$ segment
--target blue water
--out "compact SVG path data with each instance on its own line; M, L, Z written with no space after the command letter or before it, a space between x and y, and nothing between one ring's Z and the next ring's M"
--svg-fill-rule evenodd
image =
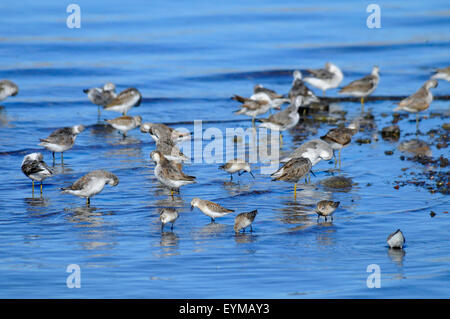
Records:
M344 84L369 73L373 65L380 66L381 81L374 95L407 95L415 92L430 75L433 68L450 65L449 1L377 1L381 8L381 29L366 28L368 2L340 1L223 1L111 1L75 1L81 8L81 29L69 29L66 25L66 3L59 1L0 2L0 76L18 83L19 94L1 102L0 115L0 297L5 298L431 298L450 298L450 221L448 196L411 185L394 190L394 182L404 171L422 173L429 167L399 158L398 143L414 137L415 121L400 120L402 134L399 142L379 141L360 145L353 143L342 151L343 167L341 173L332 170L333 163L320 162L310 185L301 184L295 202L291 183L273 182L254 165L255 180L246 173L228 184L229 176L218 168L219 164L195 163L185 165L184 172L196 176L199 183L184 187L174 201L155 179L149 154L155 147L149 136L133 129L125 141L115 132L97 124L97 107L90 103L82 90L112 81L120 91L128 87L138 87L144 98L142 105L131 110L129 115L141 115L145 122L181 123L173 126L193 130L192 120L204 120L203 129L249 128L251 124L247 117L233 115L238 103L229 99L232 94L249 95L256 82L286 94L290 88L293 69L319 68L328 60L343 68ZM88 128L79 136L73 149L64 154L65 167L56 162L57 175L45 181L43 199L31 196L31 182L19 170L24 154L40 151L51 165L51 154L36 144L56 128L83 123ZM80 198L61 194L59 189L93 169L108 169L121 179L117 188L107 187L92 200L89 210ZM211 223L205 215L189 209L191 198L199 196L240 212L258 209L253 232L236 236L232 229L234 214ZM283 153L325 133L333 124L299 124L298 128L284 133ZM435 112L447 115L424 119L419 123L423 133L448 122L449 101L435 100L423 116ZM390 124L394 101L379 101L365 105L374 114L377 130ZM333 222L316 221L314 206L321 198L341 201ZM173 231L161 234L157 211L166 206L179 208L180 214ZM355 184L350 191L333 191L320 185L320 180L339 174L351 178ZM408 240L403 254L389 252L385 237L400 227ZM68 289L66 267L72 263L81 267L81 288ZM366 268L373 263L381 268L381 288L368 289ZM333 106L347 111L347 121L359 115L360 104L348 102ZM449 155L447 148L438 149L427 135L419 137L429 143L433 158ZM450 83L441 81L433 94L449 95ZM101 119L117 117L116 113L102 112ZM394 156L385 156L385 150L394 150ZM372 136L363 132L353 138ZM336 97L337 89L326 93Z

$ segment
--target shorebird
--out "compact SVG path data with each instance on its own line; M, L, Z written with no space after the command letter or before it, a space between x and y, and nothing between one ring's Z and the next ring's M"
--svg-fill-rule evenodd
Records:
M78 134L82 132L86 128L82 125L75 125L75 126L58 129L51 133L48 137L44 139L40 139L41 143L38 144L44 147L52 152L53 158L53 163L55 160L55 152L61 152L61 161L63 164L63 152L64 152L72 148L76 139Z
M286 162L294 158L301 158L299 157L308 158L311 162L313 166L322 160L329 160L333 157L334 153L332 147L328 143L324 141L319 139L315 139L307 142L303 144L290 153L287 157L281 159L281 162ZM308 172L308 179L310 179L310 175Z
M368 75L360 79L351 82L340 90L339 93L342 93L361 98L361 112L364 113L364 98L369 95L377 88L379 80L379 70L378 66L374 66L370 75Z
M437 80L433 79L426 81L424 85L416 92L407 98L406 98L399 102L397 107L393 111L401 111L399 110L410 112L416 114L416 130L419 131L419 125L418 112L426 110L429 106L433 100L433 96L430 90L432 88L437 88L438 84Z
M258 120L262 123L258 127L264 127L272 130L276 130L281 132L287 130L296 126L299 121L300 117L298 110L301 105L302 107L303 100L303 96L297 96L294 101L295 102L285 109L279 112L272 115L269 118ZM280 133L280 141L282 145L282 133Z
M306 70L313 76L305 77L304 81L322 90L324 97L327 89L337 88L342 81L344 77L342 72L334 63L327 62L324 69L310 69Z
M140 127L141 133L149 133L150 135L156 143L163 142L174 145L183 141L187 140L191 137L190 132L182 132L174 129L164 124L160 123L143 123Z
M92 171L78 179L71 185L67 187L61 189L63 193L71 194L79 197L86 198L86 206L90 206L90 198L101 192L106 184L113 186L117 186L119 184L119 180L117 176L110 172L103 170L96 170Z
M339 150L339 168L341 168L341 149L349 145L351 141L353 135L355 135L358 131L358 125L352 122L347 128L343 127L334 128L329 130L325 135L320 137L321 139L329 144L333 150ZM337 163L335 160L335 168Z
M127 112L134 106L139 106L142 100L142 95L137 89L133 88L128 88L119 94L109 103L103 108L108 111L113 111L122 113L122 115L126 115Z
M142 117L140 116L123 116L110 120L105 120L105 121L118 131L122 132L124 138L125 138L128 131L133 129L141 125L142 121Z
M233 229L234 229L235 233L239 233L243 228L244 232L246 227L250 226L250 232L253 232L252 225L253 222L258 212L257 210L252 210L254 211L241 213L236 216Z
M293 158L297 158L302 157L310 159L312 166L316 165L321 160L330 160L333 156L333 148L326 142L320 139L314 139L303 144L290 153L290 154L281 160L281 162L287 162Z
M172 231L174 223L179 216L179 215L176 209L172 208L163 208L160 212L160 220L162 224L161 227L161 231L163 231L165 224L170 223L172 224L171 229Z
M294 199L296 199L296 192L297 184L299 180L307 175L311 170L312 165L311 161L307 158L299 157L301 158L294 158L290 160L281 167L274 173L271 176L273 181L281 181L294 182Z
M279 109L282 104L287 102L288 100L279 98L272 100L267 93L263 92L259 92L254 94L249 98L242 97L238 95L235 95L231 98L242 103L240 106L242 108L234 113L237 115L243 114L252 117L252 125L254 125L255 118L256 116L264 114L272 108Z
M112 83L108 82L101 88L94 87L96 88L83 89L83 92L86 93L90 101L95 104L101 106L105 106L113 100L117 95L115 91L116 86Z
M317 203L316 208L316 212L318 216L317 220L319 220L320 216L324 216L326 222L328 216L331 216L331 220L333 220L333 216L332 215L339 205L340 203L339 201L337 202L326 200L322 200Z
M177 146L168 141L167 142L161 141L160 141L156 143L156 150L160 152L167 160L171 161L180 162L189 160L189 158L184 155Z
M42 181L49 177L53 176L53 172L43 160L43 155L40 153L33 153L25 156L21 165L21 170L26 176L32 180L32 193L34 194L34 181L40 182L40 190L41 196L43 191Z
M387 242L390 248L397 249L402 249L404 244L406 241L404 236L400 229L397 230L397 231L389 235L387 239Z
M14 96L18 94L18 87L16 84L9 80L1 80L0 83L0 101L4 100L5 99L10 96Z
M448 81L450 81L450 66L449 66L445 68L439 68L435 70L435 74L432 77L432 79L442 79Z
M230 181L234 180L233 179L233 173L239 172L238 173L239 176L246 172L248 172L254 179L254 175L251 171L250 164L246 162L242 159L232 159L223 165L219 166L220 169L224 170L229 173L230 173Z
M160 151L153 151L150 155L153 161L155 161L156 165L154 169L154 173L159 182L165 186L170 189L172 198L174 191L179 191L179 187L186 185L196 183L194 176L189 176L182 172L181 164L179 163L170 162Z
M293 73L293 78L292 86L288 94L288 97L292 100L296 98L298 96L302 96L303 98L303 104L305 105L309 105L314 102L319 102L319 100L315 94L305 85L302 79L302 74L299 70L295 70Z
M206 215L210 217L212 222L214 222L216 217L217 218L222 217L230 213L234 212L234 210L231 210L223 207L216 203L207 200L203 200L199 198L193 198L191 202L191 209L192 211L194 207L196 207Z
M116 87L113 83L108 82L108 83L103 84L105 85L101 88L96 88L84 89L83 92L86 93L90 101L95 104L98 105L98 112L100 115L100 106L104 107L110 103L117 95L115 91Z
M264 93L272 100L278 99L282 99L283 97L283 95L277 93L273 90L266 88L262 85L260 84L256 84L258 85L255 85L253 90L254 94L255 95L259 93Z

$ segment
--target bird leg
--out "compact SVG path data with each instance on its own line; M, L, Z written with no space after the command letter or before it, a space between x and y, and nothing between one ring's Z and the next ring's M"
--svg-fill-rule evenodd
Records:
M86 206L89 207L90 205L90 200L89 196L86 200Z
M171 189L171 194L172 200L174 200L174 196L172 195L174 195L174 191L172 190Z
M163 232L164 227L164 223L162 223L161 226L161 232Z
M364 111L364 97L361 97L361 112L363 115Z
M34 179L32 182L32 195L34 198Z
M43 191L43 185L41 180L40 187L40 193L42 197Z
M61 152L61 162L63 166L64 163L63 152Z
M172 229L173 231L174 223L172 223L171 227L171 231Z
M250 225L250 232L252 233L253 232L252 225Z
M296 200L296 193L297 183L295 183L294 188L294 200Z
M341 148L339 151L339 171L341 168Z
M418 113L416 113L416 132L420 131L419 130L419 120Z
M255 117L252 117L252 127L255 127Z
M283 143L283 137L281 131L280 133L280 147L282 147Z
M233 179L233 175L234 174L230 173L230 183Z

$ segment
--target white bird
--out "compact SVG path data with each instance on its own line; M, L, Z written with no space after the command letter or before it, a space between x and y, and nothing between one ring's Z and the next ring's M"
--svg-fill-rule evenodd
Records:
M55 159L55 152L61 152L61 160L63 163L63 152L64 152L72 148L77 137L79 133L80 133L86 128L82 125L75 125L75 126L58 129L51 133L48 137L44 139L40 139L41 143L38 144L44 147L52 152L53 158L53 162Z
M103 108L108 111L113 111L121 113L124 115L134 106L139 106L142 100L142 96L140 92L135 88L128 88L115 97L115 98Z
M163 231L165 224L170 223L172 224L171 228L173 231L173 227L174 223L179 216L179 214L177 210L173 208L163 208L160 212L160 220L162 224L161 227L161 231Z
M235 211L225 208L218 204L207 200L203 200L199 198L193 198L191 202L191 210L195 207L196 207L206 215L210 217L212 222L214 222L216 218L223 217Z

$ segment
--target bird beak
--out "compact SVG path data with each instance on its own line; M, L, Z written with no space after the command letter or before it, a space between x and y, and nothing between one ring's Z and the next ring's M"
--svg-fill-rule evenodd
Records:
M255 178L252 172L250 170L249 174L254 178Z
M316 176L311 169L310 172L315 178Z
M191 210L192 212L194 208L191 204Z

